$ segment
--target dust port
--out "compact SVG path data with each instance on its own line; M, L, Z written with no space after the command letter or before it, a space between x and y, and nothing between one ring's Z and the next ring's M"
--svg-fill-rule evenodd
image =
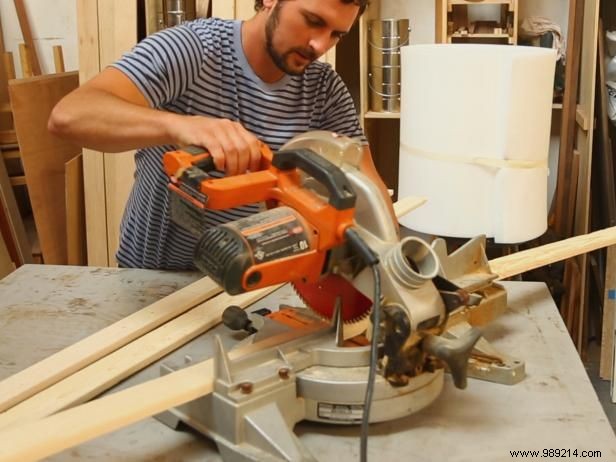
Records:
M418 288L427 281L432 279L438 274L440 266L438 258L431 247L424 241L415 237L407 237L400 242L388 255L388 262L396 279L403 285L410 288Z

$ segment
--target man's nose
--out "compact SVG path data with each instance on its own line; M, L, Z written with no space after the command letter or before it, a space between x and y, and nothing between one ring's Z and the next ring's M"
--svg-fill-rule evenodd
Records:
M317 56L321 56L327 52L335 43L335 41L329 32L324 31L323 33L316 34L310 39L309 45L315 52Z

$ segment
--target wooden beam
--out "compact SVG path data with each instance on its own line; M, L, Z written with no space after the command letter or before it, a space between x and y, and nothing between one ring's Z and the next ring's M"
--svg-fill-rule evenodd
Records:
M17 13L18 19L24 40L29 52L28 55L29 67L31 67L33 74L37 76L42 74L39 60L33 38L31 28L26 9L24 4L24 0L14 0L15 8Z
M492 272L498 275L499 279L505 279L518 274L595 250L616 244L616 227L611 227L605 229L559 241L494 259L489 262Z
M119 321L16 374L0 382L0 411L4 411L64 378L123 346L179 315L221 291L220 287L208 278L204 278L166 297Z
M278 285L234 296L224 293L202 303L191 310L174 319L61 381L5 412L0 415L0 429L42 418L84 402L95 397L121 381L166 355L220 323L223 311L231 304L245 308L277 289Z

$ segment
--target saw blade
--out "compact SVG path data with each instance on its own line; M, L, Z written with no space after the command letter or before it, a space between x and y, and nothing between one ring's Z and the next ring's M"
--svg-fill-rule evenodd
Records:
M334 314L334 310L337 298L341 296L342 304L342 318L344 323L354 323L361 320L369 314L372 306L372 301L353 286L353 284L342 276L334 274L326 274L320 278L317 282L312 283L298 282L293 282L294 289L307 306L324 318L331 319Z

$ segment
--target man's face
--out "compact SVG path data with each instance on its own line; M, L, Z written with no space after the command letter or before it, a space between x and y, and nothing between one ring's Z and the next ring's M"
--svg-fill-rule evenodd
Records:
M266 45L267 51L278 68L285 73L293 75L300 75L310 63L317 59L335 45L351 28L359 11L359 6L352 3L346 4L338 0L272 0L266 24Z

